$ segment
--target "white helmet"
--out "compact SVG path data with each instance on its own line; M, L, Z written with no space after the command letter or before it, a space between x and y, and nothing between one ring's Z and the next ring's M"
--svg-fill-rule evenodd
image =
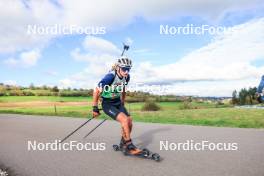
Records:
M119 59L118 58L117 65L120 67L127 67L131 68L132 66L132 61L128 58L129 57L123 56Z

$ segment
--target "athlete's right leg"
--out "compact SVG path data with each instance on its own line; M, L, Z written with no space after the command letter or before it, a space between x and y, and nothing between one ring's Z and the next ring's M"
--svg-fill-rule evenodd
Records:
M122 131L122 135L124 140L123 146L125 146L127 151L128 151L132 154L137 154L141 152L141 150L137 149L134 145L131 140L130 133L130 128L132 128L132 122L131 118L128 117L129 115L126 111L122 112L124 110L117 107L107 103L102 103L102 105L104 112L115 120L119 121L121 125ZM122 139L121 140L122 142Z
M132 123L132 119L129 115L128 117L129 123L130 133L131 135L133 124Z
M123 142L121 146L128 152L131 154L136 155L142 153L142 150L138 149L132 142L130 135L130 130L132 127L132 123L131 118L130 118L125 114L126 113L120 112L117 117L116 120L120 122L121 124L122 129L122 133L123 139L121 139L121 141L123 140Z
M125 139L126 134L124 129L121 125L121 136L120 145L119 143L120 147L123 147L125 143L126 140ZM131 138L132 126L132 120L130 116L126 117L128 118L128 123L130 135L130 139Z
M125 141L129 141L131 139L130 136L130 121L126 114L125 114L122 112L121 112L117 115L116 120L120 122L122 130L122 135Z
M126 116L128 120L130 134L131 136L132 128L132 119L130 115L124 105L121 104L119 107L120 112L123 112ZM123 131L122 134L124 133Z

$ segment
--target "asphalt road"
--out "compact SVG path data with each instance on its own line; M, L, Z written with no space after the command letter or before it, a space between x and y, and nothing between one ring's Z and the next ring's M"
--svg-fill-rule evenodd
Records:
M105 143L105 150L96 150L98 147L93 150L79 150L66 151L40 150L36 151L28 150L28 141L44 142L48 143L62 138L85 121L85 119L56 117L25 116L21 115L8 115L2 114L0 117L0 162L6 166L11 168L16 174L26 176L87 176L93 175L122 176L144 175L185 176L264 176L264 129L256 129L222 128L177 125L134 123L134 128L133 135L134 143L141 147L146 147L153 151L158 152L164 159L160 162L124 156L121 152L114 152L111 145L120 141L120 128L118 123L113 121L107 121L86 139L81 138L102 120L93 120L65 142L74 141L84 143ZM182 143L192 140L195 142L207 141L217 143L237 143L237 150L226 151L194 150L171 150L164 150L160 150L160 141L166 141L173 146L177 143Z

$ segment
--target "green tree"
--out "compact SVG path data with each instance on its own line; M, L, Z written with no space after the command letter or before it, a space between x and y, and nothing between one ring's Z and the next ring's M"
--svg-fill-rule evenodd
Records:
M232 104L234 104L234 105L239 103L237 92L235 89L232 94Z
M246 98L248 94L247 90L244 88L242 88L239 93L239 104L241 105L245 105L246 103Z
M35 90L35 87L33 83L31 83L29 87L31 90Z
M59 92L59 90L57 86L55 86L52 88L52 92Z
M48 87L45 85L43 85L42 88L44 90L48 90Z

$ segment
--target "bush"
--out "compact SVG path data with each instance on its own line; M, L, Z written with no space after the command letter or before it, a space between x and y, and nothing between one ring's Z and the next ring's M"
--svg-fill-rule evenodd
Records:
M178 108L183 109L193 109L192 104L191 106L191 102L185 100L181 106ZM197 109L196 107L195 109Z
M57 86L54 86L51 91L54 92L59 92L59 90Z
M53 92L49 92L39 91L41 92L36 92L35 95L38 96L55 96L55 93Z
M144 102L144 99L142 98L130 97L126 97L126 102L131 103Z
M223 102L219 101L217 101L215 105L215 108L219 108L224 107L225 104Z
M35 93L34 93L30 91L23 91L23 95L26 96L35 96Z
M23 96L24 95L22 91L20 90L12 90L9 92L9 96Z
M145 102L146 98L144 97L133 97L127 96L126 98L126 102L131 103L141 102Z
M91 96L91 92L89 91L83 91L85 90L81 91L73 91L63 90L59 92L59 96L64 97L86 97Z
M145 103L143 107L142 106L142 111L157 111L161 109L162 108L153 101L148 101L146 102Z
M181 100L176 97L171 97L161 96L157 96L156 98L156 102L182 102L182 100Z

